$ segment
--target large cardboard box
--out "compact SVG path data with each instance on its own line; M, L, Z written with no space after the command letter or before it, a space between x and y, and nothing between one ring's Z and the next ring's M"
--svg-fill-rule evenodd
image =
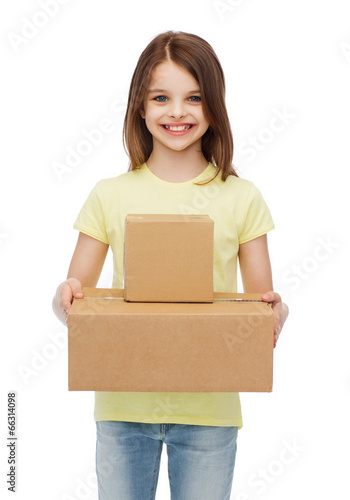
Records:
M272 392L274 331L273 313L270 304L260 301L261 294L242 294L214 293L214 303L134 303L124 301L123 289L104 289L84 288L84 299L74 299L68 318L69 390L83 391L200 392Z
M213 302L213 257L214 221L207 215L167 214L127 214L125 221L124 273L125 301L154 302Z

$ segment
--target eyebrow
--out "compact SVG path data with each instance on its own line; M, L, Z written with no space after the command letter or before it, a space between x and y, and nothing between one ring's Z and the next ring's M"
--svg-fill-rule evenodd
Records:
M166 93L169 92L165 89L159 89L155 88L157 89L150 89L149 88L148 93L158 92L162 93ZM200 89L194 89L196 90L192 90L187 93L200 93Z

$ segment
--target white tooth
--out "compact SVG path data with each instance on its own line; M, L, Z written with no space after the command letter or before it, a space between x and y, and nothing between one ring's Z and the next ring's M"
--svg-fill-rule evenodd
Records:
M185 126L171 127L170 125L170 130L173 131L183 131L188 129L189 127L190 126Z

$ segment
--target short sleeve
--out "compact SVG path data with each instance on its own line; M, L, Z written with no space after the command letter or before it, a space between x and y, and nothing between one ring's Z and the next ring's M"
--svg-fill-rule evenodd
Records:
M78 230L104 243L109 244L108 236L107 236L103 206L103 197L99 183L97 183L90 193L79 213L77 218L74 223L73 227Z
M239 235L239 245L262 235L275 228L274 223L269 210L258 188L252 183L247 196L245 207L245 212L243 216L244 223Z

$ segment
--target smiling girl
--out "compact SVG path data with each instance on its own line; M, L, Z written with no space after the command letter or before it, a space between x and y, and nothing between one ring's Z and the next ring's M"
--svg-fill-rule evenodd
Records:
M272 277L266 233L274 228L269 210L260 192L252 182L238 177L232 165L233 141L225 103L225 83L222 68L211 46L201 38L192 34L170 31L155 37L141 54L131 81L123 133L124 145L130 159L129 171L116 177L99 181L89 195L74 224L79 235L66 280L58 286L53 303L54 312L64 323L73 299L83 297L82 286L96 287L110 245L112 249L114 265L113 288L123 288L124 220L128 213L207 213L214 221L214 292L237 292L237 260L239 260L244 292L261 292L262 299L272 303L275 321L275 344L288 314L288 309L277 293L273 292ZM230 497L235 462L237 433L242 424L240 401L238 393L108 392L95 392L95 417L97 430L96 467L100 500L146 500L155 498L163 442L167 444L169 482L172 500L224 500Z

